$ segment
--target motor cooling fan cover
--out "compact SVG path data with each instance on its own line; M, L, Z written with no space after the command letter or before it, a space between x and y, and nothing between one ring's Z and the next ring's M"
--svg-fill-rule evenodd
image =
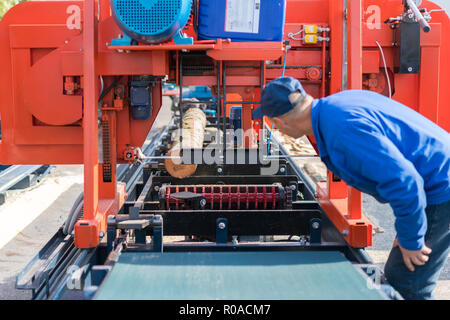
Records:
M149 43L159 43L167 41L172 38L175 34L185 26L191 14L192 0L111 0L111 6L113 15L120 28L130 37L140 42Z

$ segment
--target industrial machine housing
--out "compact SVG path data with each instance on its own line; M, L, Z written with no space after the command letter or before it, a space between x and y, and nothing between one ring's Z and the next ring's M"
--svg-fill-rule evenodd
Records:
M11 9L0 22L0 56L3 68L0 78L0 109L2 125L0 160L1 164L84 164L84 194L77 199L67 222L17 279L17 288L33 290L35 298L95 297L100 298L166 298L161 291L141 290L122 296L114 287L126 273L130 289L140 281L154 283L154 277L139 277L136 268L119 272L125 266L145 265L153 271L155 259L172 269L180 258L195 273L193 259L201 266L226 265L230 258L245 265L264 266L260 275L268 275L267 259L276 259L300 269L286 269L284 275L292 271L308 273L289 259L310 259L317 267L344 259L348 266L339 270L349 272L350 262L364 271L358 276L372 272L371 263L363 249L372 245L372 225L362 214L361 194L328 171L327 181L313 185L276 140L272 139L272 146L281 150L281 157L269 151L268 162L250 163L250 153L266 148L270 131L267 119L252 119L252 112L259 104L261 91L266 83L284 74L299 79L309 93L317 99L347 89L364 89L379 92L411 107L449 131L450 69L449 17L432 1L370 0L297 0L277 1L281 11L271 19L283 19L282 40L261 25L249 39L239 32L234 40L227 32L205 36L213 12L206 1L85 0L25 2ZM171 133L179 127L186 108L200 103L182 98L184 86L208 86L215 98L200 102L213 113L208 113L208 127L223 133L217 141L217 164L207 164L193 156L188 158L198 166L194 176L182 179L171 178L163 164L164 157L173 143ZM172 123L145 141L161 108L164 83L174 83L181 88ZM246 134L236 145L227 140L227 131L232 128L231 107L241 106L240 125ZM340 291L336 280L336 298L387 297L382 290L360 292ZM240 295L226 291L222 294L216 289L203 290L213 298L271 298L270 294L259 296L255 291ZM76 276L66 271L71 264L84 269L78 276L83 286L68 289L67 280ZM315 297L312 293L281 294L277 298ZM185 242L166 243L164 236L186 236ZM192 286L181 298L203 297ZM229 150L245 159L242 163L226 158ZM262 174L275 160L279 168L274 174ZM254 0L258 13L270 1ZM183 155L194 154L197 150L183 150ZM275 241L273 236L286 236L285 240ZM332 294L319 285L324 296ZM331 265L324 272L334 273ZM260 236L272 237L260 242ZM252 274L249 269L242 276Z

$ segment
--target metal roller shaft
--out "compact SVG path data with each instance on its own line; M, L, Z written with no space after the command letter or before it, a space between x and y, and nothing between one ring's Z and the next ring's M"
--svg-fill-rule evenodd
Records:
M410 9L411 9L417 20L424 32L428 33L431 29L430 25L428 23L423 16L413 0L406 0L407 3Z

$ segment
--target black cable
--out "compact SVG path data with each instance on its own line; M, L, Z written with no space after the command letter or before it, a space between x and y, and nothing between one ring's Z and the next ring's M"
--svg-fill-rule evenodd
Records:
M101 102L104 98L118 83L122 78L124 76L119 76L121 77L116 78L112 84L105 90L102 92L99 98L99 102Z

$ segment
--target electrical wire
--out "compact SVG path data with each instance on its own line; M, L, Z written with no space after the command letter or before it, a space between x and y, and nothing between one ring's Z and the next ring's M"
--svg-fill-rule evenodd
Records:
M111 85L105 90L102 92L99 98L99 102L101 102L106 95L115 87L122 78L124 76L119 76L119 77L115 79Z
M286 68L286 63L287 55L288 47L286 46L284 58L283 65L282 73L282 77L284 77Z
M101 88L100 92L103 92L104 88L104 80L102 76L100 76L101 84Z
M267 149L267 155L269 155L270 150L271 138L274 125L272 122L271 128L269 133ZM288 47L286 46L284 59L283 63L282 76L283 78L285 76L286 64L287 55Z
M375 41L378 46L382 56L382 60L383 60L386 77L388 83L389 93L389 98L392 98L392 89L389 75L385 58L384 52L381 46L378 41Z
M295 33L292 33L292 32L288 34L288 36L290 39L297 40L301 41L305 39L303 38L295 38L294 36L301 34L303 31L304 33L304 28L302 28L302 29Z
M63 229L63 234L68 235L66 234L70 234L73 230L73 227L77 220L79 219L82 208L84 201L84 194L85 193L81 192L75 201L64 224Z
M443 12L447 13L447 10L445 9L433 9L427 12L429 13L429 14L433 12Z
M289 33L288 36L290 39L302 41L306 38L302 37L304 38L295 38L294 36L298 35L304 32L305 29L303 28L298 31L299 32L293 33ZM267 153L269 155L271 140L272 133L274 125L273 126L273 122L270 131L268 140ZM286 47L284 60L283 67L282 76L283 78L285 74L286 62L287 52L288 48ZM330 29L328 28L319 28L318 32L319 31L330 31ZM329 41L329 39L325 38L321 40ZM389 77L388 80L389 82Z
M295 38L294 36L290 36L288 35L290 39L294 40L301 41L305 40L305 37L299 38Z

